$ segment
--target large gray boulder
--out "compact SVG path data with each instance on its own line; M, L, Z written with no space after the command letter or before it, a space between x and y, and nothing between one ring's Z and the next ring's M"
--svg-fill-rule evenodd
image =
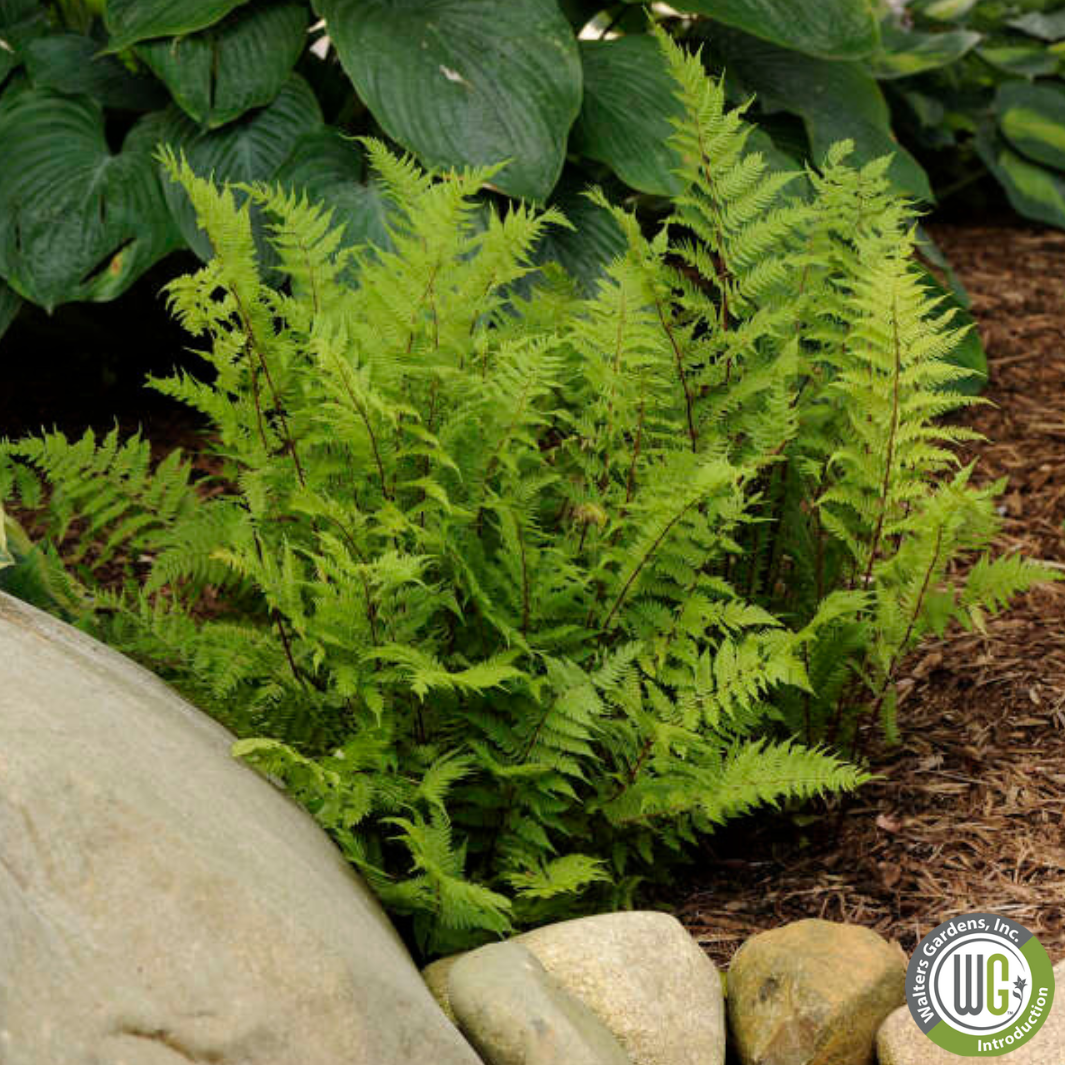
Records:
M6 1065L369 1065L476 1065L479 1059L434 1002L404 946L375 899L312 820L269 783L229 757L230 736L148 672L60 622L0 593L0 1060Z

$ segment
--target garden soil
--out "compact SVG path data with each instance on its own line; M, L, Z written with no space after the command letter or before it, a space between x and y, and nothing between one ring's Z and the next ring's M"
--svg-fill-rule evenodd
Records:
M1007 915L1035 931L1055 963L1065 954L1065 582L1035 589L979 633L953 631L915 652L899 675L901 744L889 748L871 728L864 745L877 780L849 799L829 802L802 817L757 814L712 838L691 877L666 900L711 956L723 966L748 935L807 916L862 924L898 941L908 953L931 928L954 915L976 910ZM965 460L977 459L977 483L1007 476L999 550L1021 552L1065 570L1065 233L1029 229L940 225L929 228L968 289L990 361L989 404L973 408L956 420L977 428L988 440L963 448Z

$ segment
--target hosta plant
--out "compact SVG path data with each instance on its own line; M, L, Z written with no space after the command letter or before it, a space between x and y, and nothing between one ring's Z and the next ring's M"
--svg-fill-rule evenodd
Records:
M147 663L239 734L234 753L280 781L321 823L428 952L448 950L556 915L628 903L642 879L661 874L716 825L763 805L856 786L866 777L844 755L863 719L875 714L893 731L895 679L904 656L930 629L976 624L1043 574L1034 563L985 555L961 576L954 561L986 548L995 530L995 487L974 487L948 445L972 434L936 419L970 401L950 389L963 373L944 359L961 338L913 266L912 212L886 181L887 160L851 169L844 144L808 175L812 196L790 199L795 173L774 172L746 145L752 131L698 62L661 38L681 106L672 143L680 164L669 223L648 236L630 213L610 207L627 244L590 297L557 267L533 272L529 254L543 233L569 224L559 212L513 205L484 217L475 199L493 168L431 175L372 141L365 146L391 203L388 250L346 243L325 208L271 185L217 188L172 154L165 165L189 196L215 254L202 269L169 285L170 306L198 343L206 371L151 382L209 418L219 475L200 480L177 452L153 468L145 441L44 436L2 446L0 495L45 508L51 541L67 544L64 594L82 597L81 624ZM278 268L267 278L258 262L250 206L265 215Z
M796 54L853 62L874 53L878 26L867 0L679 0L673 9L605 0L193 0L0 0L0 137L6 160L0 171L0 335L26 300L49 309L71 301L110 301L124 292L156 262L184 246L207 258L212 251L181 188L168 182L152 153L161 141L186 157L194 170L222 181L276 183L329 203L351 242L388 240L382 217L388 205L352 135L385 136L432 168L507 163L492 176L495 190L533 202L555 201L586 222L578 232L554 231L537 254L562 257L582 277L593 277L623 242L608 216L577 194L590 178L611 182L613 198L660 197L677 190L666 140L674 107L667 70L647 30L650 17L680 33L710 17ZM844 126L860 152L888 144L886 109L879 120Z

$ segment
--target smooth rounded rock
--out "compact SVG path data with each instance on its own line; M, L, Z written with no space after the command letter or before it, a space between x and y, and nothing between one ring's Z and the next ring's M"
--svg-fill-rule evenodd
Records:
M612 1034L582 1002L568 994L527 949L513 940L476 949L459 957L448 972L448 997L458 1023L487 1065L632 1065Z
M742 1065L874 1065L876 1031L890 1013L905 1001L906 958L900 947L866 928L817 920L803 920L751 937L734 956L728 975L729 1022Z
M430 992L448 1018L454 1023L458 1022L451 1005L448 985L451 970L459 959L465 956L464 952L441 958L422 969L423 978Z
M267 781L229 756L232 737L148 672L62 623L0 593L0 965L0 1060L5 1065L186 1065L189 1061L225 1065L478 1065L477 1056L436 1005L397 934L369 890L314 821Z
M517 937L516 941L529 949L569 993L582 1000L617 1038L635 1065L722 1065L725 1056L726 1036L722 988L717 969L679 921L665 912L635 911L589 917L548 925Z
M877 1037L878 1065L958 1065L959 1057L937 1046L919 1029L906 1005L891 1013L880 1029ZM1044 1024L1029 1042L1001 1057L1005 1065L1061 1065L1065 1060L1065 1007L1061 1006L1057 995L1065 993L1065 960L1054 967L1056 997Z

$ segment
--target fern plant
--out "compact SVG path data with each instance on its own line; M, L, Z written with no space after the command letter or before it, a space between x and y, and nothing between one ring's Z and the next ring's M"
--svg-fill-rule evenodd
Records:
M751 130L698 61L661 36L683 108L674 136L684 188L665 227L647 236L630 214L592 193L621 223L628 245L590 299L557 268L534 269L529 253L547 227L568 225L559 212L518 206L486 215L473 197L495 170L430 175L371 140L365 144L392 204L389 251L347 246L324 208L268 185L217 188L171 154L165 164L189 194L216 254L204 268L169 285L170 307L200 344L208 372L150 382L208 417L223 473L206 487L177 453L152 470L143 440L67 441L57 434L2 445L0 495L38 504L44 480L55 541L76 521L81 547L69 557L68 600L82 603L82 624L153 667L240 735L234 753L278 780L313 813L427 952L450 950L564 913L628 904L639 886L723 822L760 806L858 786L867 774L844 757L862 714L877 714L894 730L893 685L901 659L931 628L973 623L1046 574L1030 561L984 558L961 577L951 564L987 547L995 531L994 488L974 489L948 447L968 434L936 419L969 401L948 387L962 372L944 360L960 333L927 297L911 262L913 213L885 181L886 160L853 170L841 145L810 178L813 196L788 198L792 179L744 147ZM263 276L249 219L252 208L270 220L278 271ZM130 562L121 588L98 581L117 553Z

